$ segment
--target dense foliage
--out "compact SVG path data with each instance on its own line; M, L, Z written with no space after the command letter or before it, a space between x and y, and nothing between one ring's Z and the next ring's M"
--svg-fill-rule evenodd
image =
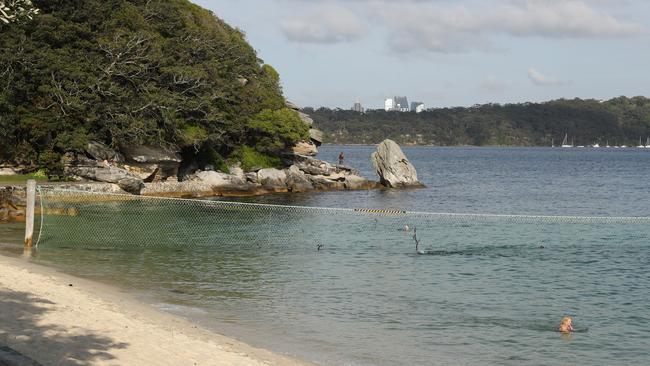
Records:
M31 0L0 0L0 28L4 24L34 19L32 17L38 13L38 9L34 8Z
M346 143L375 144L388 137L402 144L425 144L446 146L465 145L550 146L553 142L558 146L566 134L578 145L589 145L597 142L601 144L636 145L641 137L644 144L650 133L650 99L642 97L629 98L620 97L604 102L593 100L559 100L543 103L508 104L504 105L493 104L479 105L467 108L450 108L432 109L419 114L413 113L386 112L382 110L371 110L364 114L340 109L332 110L323 108L315 110L309 108L304 111L311 115L317 127L326 133L327 142Z
M240 30L232 28L209 12L185 0L33 0L40 13L28 24L10 24L0 28L0 160L38 167L56 164L65 151L82 151L89 140L99 140L113 147L143 144L173 148L182 151L184 159L195 157L197 162L218 165L246 147L262 155L274 155L282 148L308 136L308 126L296 124L297 114L284 108L285 101L280 88L278 74L271 66L263 64Z

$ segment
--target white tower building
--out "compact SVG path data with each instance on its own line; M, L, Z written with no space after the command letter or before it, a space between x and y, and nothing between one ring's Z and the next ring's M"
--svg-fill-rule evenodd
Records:
M395 110L395 102L393 98L389 98L385 100L385 111L391 111Z

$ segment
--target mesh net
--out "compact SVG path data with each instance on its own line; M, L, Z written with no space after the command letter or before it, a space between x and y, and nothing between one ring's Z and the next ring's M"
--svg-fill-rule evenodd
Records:
M429 254L472 254L474 250L485 250L486 245L495 247L529 245L543 246L548 244L575 245L582 243L624 244L647 243L650 238L650 217L600 217L467 214L412 212L397 210L322 208L203 200L176 199L53 189L40 189L43 218L39 241L40 248L68 247L83 248L145 248L212 247L236 248L247 247L292 247L317 248L332 244L341 245L371 245L379 241L414 250L417 240L419 249Z

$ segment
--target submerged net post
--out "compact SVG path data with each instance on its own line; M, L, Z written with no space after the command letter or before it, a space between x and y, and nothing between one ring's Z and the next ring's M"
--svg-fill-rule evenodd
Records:
M24 247L26 250L32 248L33 242L34 223L35 209L36 185L36 180L28 180L26 188L26 219Z

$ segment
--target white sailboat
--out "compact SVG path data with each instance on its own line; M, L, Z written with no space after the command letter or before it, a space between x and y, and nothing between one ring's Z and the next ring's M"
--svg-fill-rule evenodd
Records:
M648 137L646 141L645 149L646 148L650 148L650 137Z
M568 142L568 134L565 134L565 136L562 143L561 147L564 148L572 148L573 146L573 144L569 145Z

